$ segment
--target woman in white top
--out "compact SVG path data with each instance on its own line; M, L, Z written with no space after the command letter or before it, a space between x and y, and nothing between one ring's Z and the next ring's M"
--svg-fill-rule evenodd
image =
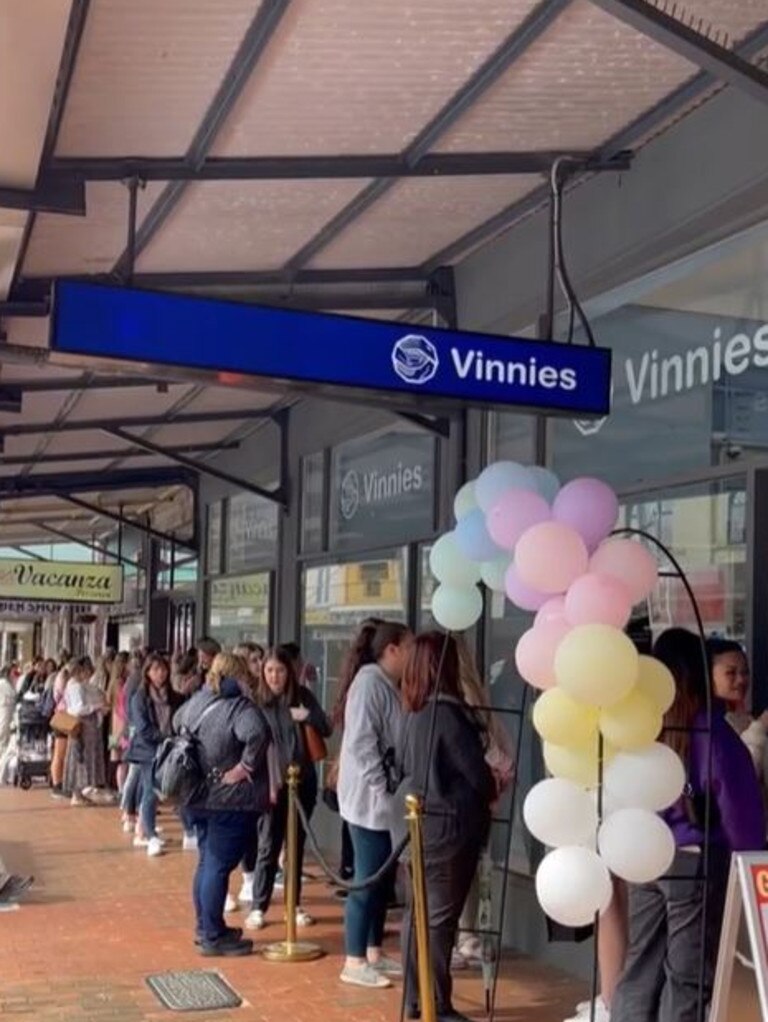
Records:
M73 805L86 805L94 790L106 786L106 770L105 755L101 732L101 718L106 709L105 694L90 681L93 671L93 666L89 658L83 657L70 662L69 676L64 695L64 710L79 719L79 728L68 738L63 787L65 792L70 795Z
M6 666L0 675L0 758L1 760L10 742L12 725L16 703L16 692L13 684L10 679L11 667Z

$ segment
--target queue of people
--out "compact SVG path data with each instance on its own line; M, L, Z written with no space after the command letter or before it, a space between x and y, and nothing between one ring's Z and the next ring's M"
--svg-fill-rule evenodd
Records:
M318 798L317 764L335 727L339 750L326 769L326 794L342 820L343 872L355 882L345 898L343 983L378 990L403 977L407 1018L420 1018L407 847L402 855L408 893L399 958L383 949L386 915L402 845L405 794L418 794L424 801L423 840L432 962L438 1018L443 1022L462 1022L452 1000L452 973L477 920L477 866L488 841L493 807L513 779L513 749L489 708L490 699L464 641L436 631L415 635L405 624L372 618L363 622L343 662L333 721L327 716L308 685L311 675L295 647L267 649L246 642L229 653L209 638L172 664L162 655L109 655L95 667L87 658L68 658L64 665L40 662L13 683L5 674L0 682L0 742L7 734L6 705L39 692L52 709L54 748L51 776L55 796L69 797L73 806L89 805L112 781L120 792L123 828L150 857L164 854L152 768L159 745L182 730L196 734L205 786L181 811L185 849L199 852L193 892L197 944L203 956L249 955L254 943L243 933L266 927L286 837L288 766L300 767L299 800L309 821ZM754 720L744 711L750 676L744 651L733 641L710 640L705 663L699 638L680 628L659 636L653 652L673 674L678 691L660 739L674 748L687 766L688 780L682 800L663 814L674 835L678 850L670 874L649 885L615 884L616 895L600 929L599 954L602 991L597 1005L581 1004L576 1017L627 1022L692 1022L697 1016L699 970L703 961L705 996L711 993L730 853L766 847L765 790L768 715ZM306 831L299 823L297 926L312 926L314 919L300 904ZM242 928L227 925L227 914L241 905L247 909ZM232 875L239 865L243 877L238 899L229 895ZM702 877L704 842L709 842L709 884ZM703 808L708 793L713 806L708 825Z

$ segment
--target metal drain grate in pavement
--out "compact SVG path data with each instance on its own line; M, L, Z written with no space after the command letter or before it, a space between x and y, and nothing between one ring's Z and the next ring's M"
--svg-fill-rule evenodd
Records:
M166 1008L175 1011L189 1011L218 1010L242 1006L242 999L225 980L216 972L200 970L191 971L171 971L147 977L145 983Z

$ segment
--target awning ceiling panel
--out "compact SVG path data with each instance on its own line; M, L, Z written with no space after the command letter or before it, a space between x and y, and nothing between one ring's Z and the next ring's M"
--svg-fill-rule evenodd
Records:
M198 184L189 188L164 227L140 257L137 266L138 272L218 270L248 270L256 265L265 269L279 269L311 234L318 230L356 196L365 182L357 180L322 181L222 182ZM204 232L199 229L202 223L208 224Z
M37 216L25 263L26 272L32 275L45 276L101 274L110 272L124 249L127 240L129 196L127 188L119 183L96 182L87 184L86 194L87 212L86 217L75 217L58 214L41 214ZM138 216L139 223L163 189L162 183L152 182L138 193Z
M313 260L312 267L368 266L371 250L377 252L377 264L381 266L418 265L460 233L468 231L491 216L501 208L520 198L543 181L538 176L519 176L476 178L411 179L399 182L382 198L357 219Z
M91 6L57 148L57 154L121 155L132 154L176 155L186 150L258 7L252 0L98 0Z
M268 56L256 70L213 150L216 155L386 153L403 150L423 126L531 10L531 0L386 0L294 0L273 40Z

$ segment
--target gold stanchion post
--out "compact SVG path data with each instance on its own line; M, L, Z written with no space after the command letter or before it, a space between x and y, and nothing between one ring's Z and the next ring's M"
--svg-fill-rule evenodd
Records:
M292 764L288 769L287 783L288 791L288 804L285 867L286 940L268 945L263 952L264 959L273 962L304 962L314 960L323 956L324 952L320 945L296 940L296 920L298 877L298 816L297 805L300 770L298 766Z
M412 885L413 889L413 915L415 927L417 973L422 1022L437 1022L433 972L430 948L427 895L426 888L422 831L423 803L419 796L409 795L405 799L410 836Z

